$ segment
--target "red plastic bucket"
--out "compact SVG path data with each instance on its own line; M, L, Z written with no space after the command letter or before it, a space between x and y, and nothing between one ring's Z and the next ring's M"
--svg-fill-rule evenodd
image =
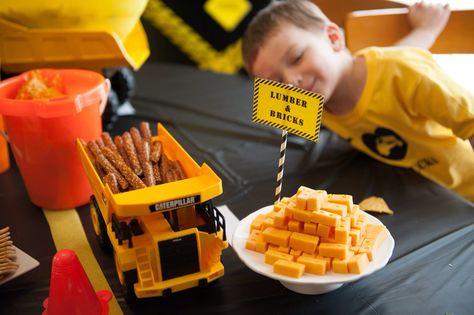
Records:
M0 82L0 113L3 117L6 132L9 138L10 147L21 174L31 201L37 206L50 209L59 209L72 208L87 203L92 192L79 159L75 142L78 136L87 141L99 138L102 131L101 114L105 106L110 86L110 82L98 73L92 71L67 69L40 69L41 75L50 81L59 77L65 95L48 99L32 100L19 100L15 99L18 90L29 77L29 71L20 75Z
M8 152L8 145L3 135L4 130L4 126L2 117L0 114L0 134L1 132L0 136L0 173L4 172L4 171L8 170L9 166L10 166Z

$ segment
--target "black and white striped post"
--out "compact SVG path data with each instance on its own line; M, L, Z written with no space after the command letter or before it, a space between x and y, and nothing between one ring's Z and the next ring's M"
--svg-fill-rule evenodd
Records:
M281 141L280 148L280 156L278 166L278 170L276 183L275 196L275 203L279 201L280 201L282 186L284 169L285 157L287 142L287 131L283 130L282 131Z

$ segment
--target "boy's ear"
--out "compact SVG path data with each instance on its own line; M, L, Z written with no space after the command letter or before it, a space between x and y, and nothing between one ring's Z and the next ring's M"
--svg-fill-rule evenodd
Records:
M329 39L332 47L333 47L334 51L338 52L344 49L345 45L345 42L342 30L339 27L339 26L334 23L331 23L326 26L326 32Z

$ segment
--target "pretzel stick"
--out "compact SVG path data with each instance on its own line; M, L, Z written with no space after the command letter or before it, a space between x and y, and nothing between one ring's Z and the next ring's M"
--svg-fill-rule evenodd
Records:
M0 270L3 267L15 266L18 267L19 265L18 263L10 261L6 262L0 263Z
M101 150L105 145L102 139L100 138L94 141L96 142L96 143Z
M128 188L129 184L125 179L113 165L107 159L102 153L98 146L94 141L89 141L88 146L91 151L94 155L99 163L108 173L112 173L115 175L120 186L124 190ZM104 145L104 149L106 148Z
M175 175L178 180L185 179L186 177L178 160L173 160L171 162L170 160L171 168L175 173Z
M160 172L162 176L162 177L164 181L164 176L167 172L168 173L169 168L170 168L168 156L167 158L166 154L162 154L161 159L160 157L159 164Z
M1 229L0 231L0 235L5 233L9 231L9 227L8 226L6 227Z
M18 266L10 266L6 267L0 268L0 274L10 273L15 272L18 268Z
M79 140L81 143L87 155L92 163L93 165L95 161L95 158L91 151L90 150L87 146L87 144L85 140L81 138L79 138Z
M144 188L147 186L141 180L123 160L119 154L113 151L109 148L105 147L102 151L106 157L110 160L113 165L120 170L120 171L126 179L131 185L134 189Z
M120 192L119 187L116 176L112 173L109 173L103 177L103 180L104 184L108 184L113 194L119 193Z
M141 135L145 141L146 141L151 145L152 134L151 133L150 126L148 122L142 121L139 126Z
M127 155L126 151L124 147L124 143L122 137L118 136L115 136L114 139L115 144L119 153L122 157L126 164L130 167L131 167L131 165Z
M13 243L10 239L9 241L5 241L1 243L0 244L0 248L4 248L13 244Z
M156 184L162 184L163 182L162 175L161 177L159 166L158 164L153 164L153 172L155 179Z
M16 252L15 247L14 247L11 245L8 246L0 248L0 254L2 254L6 252Z
M143 174L143 171L140 165L135 147L133 141L129 132L124 132L122 136L125 151L130 163L130 167L134 172L135 174L139 176Z
M153 174L153 170L151 162L149 158L150 156L150 150L149 143L142 139L140 133L137 128L132 127L130 130L130 133L135 146L137 148L138 158L140 162L143 171L144 177L144 181L147 186L151 186L155 185L155 179Z
M1 254L0 255L0 259L15 259L16 257L16 253L15 253L7 252L9 253Z
M152 141L151 147L150 160L156 163L158 162L161 156L162 150L162 146L161 142L157 141L153 142Z
M108 147L113 150L118 151L118 150L111 137L109 133L107 132L103 132L101 135L101 137L103 141L105 146Z
M164 175L164 182L167 183L176 181L177 179L174 171L170 168Z
M104 178L102 177L106 176L106 173L100 165L96 162L92 162L92 163L98 174L100 178Z

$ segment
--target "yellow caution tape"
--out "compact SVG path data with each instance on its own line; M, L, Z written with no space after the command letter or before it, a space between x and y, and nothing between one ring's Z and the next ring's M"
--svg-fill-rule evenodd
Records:
M172 10L159 0L150 0L143 16L148 20L168 38L172 43L178 47L201 69L232 74L238 72L242 67L243 63L241 55L241 43L240 39L235 42L222 51L217 51L203 38L197 33L182 19Z
M101 290L105 290L112 291L93 253L88 241L78 214L75 209L70 209L58 211L54 210L43 209L43 212L48 222L55 245L57 250L68 249L73 250L78 257L92 285L96 291ZM109 314L118 315L123 313L114 295L109 302Z

